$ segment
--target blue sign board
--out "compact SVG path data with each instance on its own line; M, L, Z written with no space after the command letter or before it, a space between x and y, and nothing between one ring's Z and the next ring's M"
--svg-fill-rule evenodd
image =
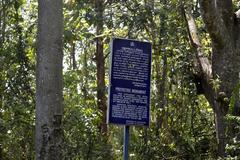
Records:
M150 88L151 66L151 44L148 42L144 42L133 40L114 38L111 45L111 65L110 76L108 108L108 123L120 124L125 125L142 125L149 126L150 112Z

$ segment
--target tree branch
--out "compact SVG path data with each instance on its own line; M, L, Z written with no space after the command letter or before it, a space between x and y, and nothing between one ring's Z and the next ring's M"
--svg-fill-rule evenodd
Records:
M205 76L207 79L211 79L212 77L212 67L207 57L205 55L204 57L204 52L200 41L198 36L197 29L195 22L190 12L185 12L185 18L187 22L188 26L189 37L192 45L196 50L196 56L198 63L198 65L200 69L201 74Z
M193 47L196 49L196 57L197 65L195 66L195 70L199 72L197 72L198 75L196 76L200 77L201 84L204 91L204 94L205 96L208 100L212 107L213 106L214 107L214 99L213 94L214 96L214 91L212 85L211 86L212 72L212 66L210 63L209 59L204 55L204 51L202 47L201 43L198 36L197 29L194 19L191 13L184 10L184 16L188 26L188 30L189 38ZM215 111L215 108L213 108L214 109Z

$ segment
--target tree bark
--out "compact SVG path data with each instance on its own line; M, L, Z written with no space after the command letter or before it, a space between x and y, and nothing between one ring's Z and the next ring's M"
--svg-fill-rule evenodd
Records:
M2 144L0 144L0 159L3 159L3 153Z
M75 53L76 51L75 47L76 49L76 43L73 41L71 44L71 54L72 68L73 70L77 69L77 65Z
M239 63L240 50L239 41L239 20L234 14L231 0L223 1L217 0L215 4L210 3L206 3L206 1L201 0L200 3L203 19L206 25L208 31L212 40L212 61L213 79L220 79L220 85L216 93L215 99L216 99L215 107L216 123L216 131L218 134L218 153L222 158L225 154L225 143L226 145L225 136L225 126L224 116L227 114L229 106L229 100L231 96L233 91L236 86L239 79L238 75L240 70ZM212 12L217 18L210 17ZM220 37L219 39L215 40L214 36ZM210 26L216 25L215 30ZM212 10L209 9L212 8ZM218 32L215 31L218 30Z
M217 142L218 146L217 148L218 152L218 156L223 157L225 156L226 137L225 132L226 126L224 118L226 114L225 112L221 111L222 108L220 107L226 107L224 106L214 106L216 107L215 114L215 122L216 128Z
M157 115L156 120L157 120L156 127L156 136L159 136L159 129L161 128L163 121L163 114L160 114L160 110L162 109L163 110L165 106L165 93L167 74L167 54L165 48L167 41L166 28L166 24L165 24L167 17L166 12L162 12L159 17L160 19L160 28L159 47L159 56L162 55L163 67L161 76L159 71L158 71L160 68L160 61L156 60L156 70L157 76L156 74L157 81L156 79L157 91L157 99L159 102ZM162 8L166 10L165 6L167 5L167 1L165 0L162 3L164 7L165 8ZM159 57L156 58L159 59Z
M0 8L0 30L1 28L0 35L0 48L2 48L2 17L5 15L3 14L4 10L5 10L3 1L0 1L0 5L1 3Z
M190 12L185 12L185 16L188 26L189 35L192 46L196 49L196 61L195 69L198 75L196 75L200 78L200 82L199 82L202 86L204 94L207 99L214 110L215 116L216 134L218 146L217 148L218 152L218 156L223 157L224 157L225 153L225 129L224 114L220 109L219 105L215 100L216 96L216 92L214 90L211 82L212 76L212 66L209 61L207 57L204 56L204 52L197 33L197 28L194 20Z
M162 126L163 120L163 114L160 114L160 109L162 109L163 110L165 106L165 90L166 86L167 70L167 57L165 53L164 52L163 59L163 65L162 74L161 76L158 70L160 69L160 62L155 61L157 62L155 63L159 63L159 64L156 64L157 76L156 75L157 81L157 95L159 103L158 108L156 120L156 135L158 138L159 134L159 130ZM160 79L160 75L161 77Z
M105 85L105 64L103 50L103 38L100 36L103 32L103 19L104 5L103 7L104 2L101 0L95 0L95 8L97 16L96 27L96 32L97 36L96 41L96 55L97 73L97 103L98 107L102 113L100 128L102 134L108 134L107 133L106 114L107 108L106 104Z
M0 43L0 47L2 47L5 41L5 37L6 23L6 8L7 8L6 4L4 0L2 0L1 4L2 6L1 14L0 17L1 17L0 20L1 32Z
M87 103L88 91L88 84L89 86L88 81L88 75L89 77L88 70L88 64L87 60L88 62L87 54L88 54L85 50L84 54L83 63L83 86L82 90L84 99L84 103Z
M239 21L238 16L234 16L231 0L224 1L218 0L213 1L211 0L199 0L200 5L202 17L210 36L212 43L212 64L204 55L203 50L199 39L198 39L196 27L195 23L193 19L189 13L186 17L188 23L189 35L192 45L196 48L197 54L196 54L198 73L199 77L201 77L201 83L204 90L204 93L210 104L213 108L215 115L216 132L218 144L218 156L223 157L225 156L225 147L226 141L225 130L226 126L224 118L228 111L230 98L234 89L237 85L239 79L238 74L239 76L240 67L239 62L240 58L240 47L239 43L240 39L239 32Z
M63 2L58 0L52 0L46 1L42 0L38 0L38 24L37 47L37 55L36 78L36 137L35 141L36 155L36 160L57 160L62 159L61 149L62 145L62 127L63 105L63 95L62 90L63 86L62 67L63 69L62 63L63 55L62 51L63 43L62 34L63 36Z

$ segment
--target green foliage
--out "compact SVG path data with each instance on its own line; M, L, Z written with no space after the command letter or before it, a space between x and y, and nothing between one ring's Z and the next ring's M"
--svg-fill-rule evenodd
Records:
M233 113L235 105L236 105L236 103L239 99L240 86L240 82L238 82L238 83L234 89L232 95L230 99L229 109L228 113L229 111L229 114Z
M240 133L239 135L240 127L240 120L239 116L233 116L229 114L227 116L226 114L226 119L229 125L227 126L229 126L227 131L229 140L227 146L226 145L226 150L228 154L228 158L231 159L238 158L240 155L240 148L239 150L240 144Z
M33 48L34 44L33 40L35 36L35 31L32 27L34 22L34 17L29 15L32 19L31 23L27 23L25 17L19 12L29 14L23 10L29 7L24 1L5 1L5 3L1 2L2 6L1 7L5 9L5 13L1 18L1 24L0 59L1 63L0 70L0 79L1 83L0 88L0 151L0 159L33 159L34 155L34 105L35 101L34 92L35 88L34 81L34 60Z

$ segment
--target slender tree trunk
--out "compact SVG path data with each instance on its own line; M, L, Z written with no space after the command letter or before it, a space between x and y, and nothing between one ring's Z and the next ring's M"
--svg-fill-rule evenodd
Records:
M167 71L167 65L168 61L167 63L167 57L165 53L163 56L163 69L161 78L161 82L159 87L160 95L160 108L162 108L162 110L165 106L165 91L166 87Z
M1 5L2 5L1 16L0 14L1 18L0 16L1 22L0 20L1 32L0 43L0 47L2 47L2 45L3 45L5 41L5 37L6 23L6 7L7 9L6 4L4 0L2 0Z
M2 39L2 22L3 24L2 20L4 9L5 11L3 1L1 0L0 13L0 30L1 28L0 35L0 48L1 48L3 44ZM0 93L5 93L3 92L4 90L4 85L5 83L3 77L4 76L0 76L0 81L4 83L1 83L0 86ZM0 142L0 159L3 159L3 155L2 144L2 139ZM3 100L4 100L3 94L0 94L0 108L3 108L3 102L4 104ZM3 68L1 66L0 68L1 72ZM2 113L0 113L0 117L2 117Z
M87 88L88 84L88 66L87 59L88 61L87 57L87 53L85 50L84 54L83 65L83 87L82 91L83 91L84 102L87 103L88 91L87 92L88 86Z
M38 8L38 24L37 47L37 55L36 78L36 140L35 138L36 158L38 160L58 160L62 159L61 149L62 147L62 127L63 105L63 100L62 89L63 85L62 76L62 63L63 55L62 51L63 41L62 37L63 33L63 5L62 1L56 0L52 0L46 1L42 0L38 0L39 7Z
M163 110L165 106L165 90L166 86L167 70L167 57L164 53L163 58L163 65L162 69L163 67L160 83L159 81L158 91L159 97L158 95L159 99L158 99L159 101L159 108ZM163 114L157 114L157 122L156 131L157 133L155 134L159 135L159 130L162 126L163 120Z
M2 21L4 6L3 5L3 1L0 1L0 30L1 28L0 35L0 47L2 47Z
M3 159L3 154L2 145L0 143L0 159Z
M105 84L105 64L103 50L103 38L98 35L101 35L103 32L103 16L104 8L103 3L105 3L101 0L95 0L95 6L97 17L96 32L98 37L96 39L96 54L97 72L97 104L102 113L102 118L100 126L101 131L103 134L107 134L106 113L107 107L106 105Z
M167 40L166 32L166 23L165 23L167 18L165 12L162 12L160 15L160 38L159 36L160 42L160 44L159 57L161 53L161 55L163 64L162 68L162 72L161 75L159 71L160 67L160 61L156 61L156 67L157 79L156 83L157 87L157 99L159 102L158 110L157 114L156 135L159 136L159 129L161 128L163 121L163 114L160 114L160 109L162 109L163 111L165 104L165 93L167 73L167 55L165 48ZM166 1L164 0L162 3L164 7L162 8L165 9L166 3ZM156 58L159 59L159 58L160 57Z
M75 53L76 51L75 47L76 49L76 43L73 41L71 44L71 54L72 68L73 70L77 69L77 65Z

